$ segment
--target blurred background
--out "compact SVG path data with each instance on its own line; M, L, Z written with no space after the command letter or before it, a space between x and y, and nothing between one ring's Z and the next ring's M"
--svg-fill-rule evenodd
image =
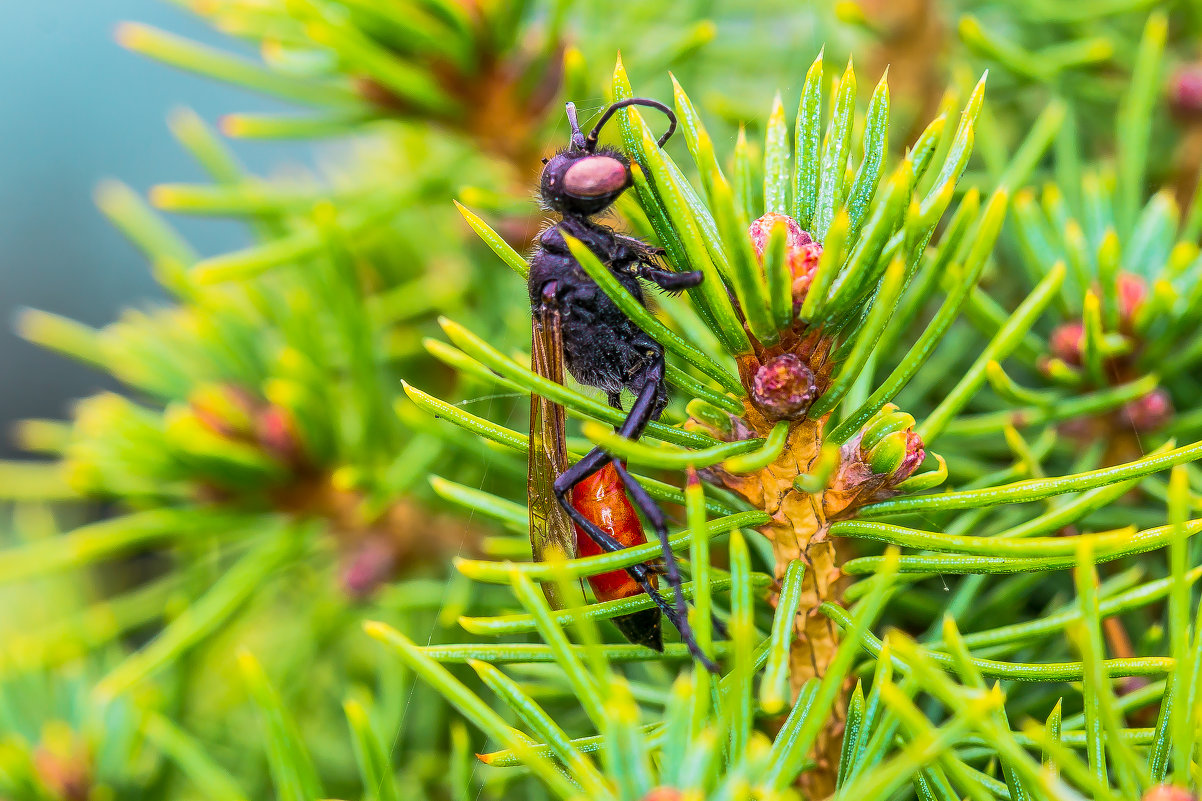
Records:
M210 122L233 107L264 111L285 107L262 96L201 77L148 64L145 59L118 46L112 35L118 22L134 19L163 27L193 39L237 50L238 43L220 35L194 15L157 0L108 0L101 2L45 1L5 4L6 22L0 34L0 143L0 250L4 255L0 276L0 455L18 454L11 436L12 422L26 417L65 417L71 400L117 385L107 377L19 338L11 326L16 312L23 307L43 308L97 326L113 320L120 308L137 298L140 304L163 296L143 258L97 209L92 193L103 178L119 177L141 193L162 180L198 181L204 174L171 137L164 121L169 111L185 102ZM245 226L219 219L181 218L177 224L201 253L212 254L247 244ZM251 171L262 172L286 159L305 158L311 146L274 141L241 146L239 153Z

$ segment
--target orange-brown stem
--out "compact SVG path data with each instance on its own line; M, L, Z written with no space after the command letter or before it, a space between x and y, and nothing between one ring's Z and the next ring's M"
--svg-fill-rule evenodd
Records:
M794 698L808 679L824 676L838 648L839 634L837 626L818 611L822 602L840 603L848 581L841 569L843 558L839 544L828 537L829 522L846 511L853 498L831 489L812 494L795 488L794 479L814 471L822 450L824 420L802 419L792 423L784 450L776 461L756 473L736 475L716 470L708 476L771 515L771 521L757 529L772 541L777 579L782 578L790 562L801 559L806 567L790 653L790 681ZM846 693L836 704L829 724L816 742L813 755L816 767L803 776L803 790L808 798L825 798L834 791L846 713ZM789 343L791 352L804 354L821 382L827 380L826 349L823 342L813 339ZM777 421L769 419L750 401L742 420L751 430L750 436L767 436ZM740 369L746 386L761 361L777 354L766 352L740 360Z

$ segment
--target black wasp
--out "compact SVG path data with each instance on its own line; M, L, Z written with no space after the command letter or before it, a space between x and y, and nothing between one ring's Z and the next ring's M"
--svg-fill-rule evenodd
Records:
M663 252L638 239L621 235L596 219L632 184L629 158L613 147L597 148L599 132L617 111L632 104L654 108L668 116L669 128L657 143L661 148L676 129L676 117L666 105L646 98L628 98L610 105L587 136L582 134L572 102L566 108L571 130L570 145L547 161L541 175L540 196L545 207L563 217L540 235L530 263L529 290L532 307L532 362L535 372L561 383L564 364L579 383L606 391L610 406L622 410L620 392L628 388L636 398L617 433L638 440L649 422L658 419L667 402L664 348L633 322L602 291L569 252L564 233L586 245L638 301L646 305L640 279L649 281L664 291L677 292L699 285L702 273L663 270L657 258ZM567 466L563 408L537 395L532 397L529 490L532 546L537 559L550 544L568 556L600 549L611 552L646 541L637 517L629 507L625 492L655 529L663 548L664 568L638 564L617 573L591 579L598 598L624 597L642 590L655 600L658 608L614 620L629 640L662 650L659 623L660 609L677 628L693 654L713 671L717 667L698 649L689 625L678 566L668 544L667 524L662 510L619 461L597 447L572 466ZM656 577L661 570L676 596L671 606L656 591ZM591 542L578 539L582 532Z

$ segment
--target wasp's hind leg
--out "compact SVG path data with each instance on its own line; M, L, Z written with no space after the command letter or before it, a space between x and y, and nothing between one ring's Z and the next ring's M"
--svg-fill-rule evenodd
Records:
M556 479L554 489L557 499L568 514L604 550L615 551L624 547L588 519L573 506L569 497L572 488L610 462L614 464L634 502L653 525L660 541L666 563L665 579L673 591L675 603L670 608L656 592L649 592L679 631L691 654L711 672L719 672L718 667L698 646L689 623L678 564L669 543L666 521L662 511L619 461L596 447ZM643 384L629 414L617 433L627 439L637 440L656 413L665 373L665 364L661 353L645 371ZM636 565L642 577L629 567L628 572L646 591L649 587L648 568L644 565Z
M614 466L625 486L633 497L636 505L644 512L644 516L653 522L662 516L662 512L653 500L619 460L613 460ZM664 574L670 586L674 588L672 573L679 575L677 563L673 557L666 560L667 566L662 570L651 566L652 571ZM720 639L728 639L729 635L725 626L715 614L711 613L711 626ZM609 406L622 411L620 392L607 392ZM666 537L666 526L663 530ZM661 536L661 546L664 541ZM657 532L661 530L657 526ZM684 614L678 610L678 614Z
M668 585L674 589L678 614L683 616L687 613L678 562L671 551L666 521L660 507L620 461L615 460L614 465L632 500L656 530L665 555L665 566L663 572ZM711 626L720 639L728 639L728 634L726 627L718 617L711 613Z
M565 481L566 472L557 479L554 486L557 498L571 519L596 543L606 552L615 552L623 550L627 547L586 517L566 499L573 486L594 473L611 460L610 456L599 449L594 449L572 467L578 472L574 480ZM679 619L675 608L659 594L652 583L653 576L657 571L647 564L639 563L624 568L626 572L655 603L674 625L680 628ZM652 640L643 640L641 643L658 651L663 651L662 639L657 625Z
M654 569L641 563L630 566L624 569L654 602L680 633L692 656L712 673L720 673L720 668L698 646L687 616L687 610L682 611L683 594L675 558L670 549L664 548L668 555L667 563L671 571L665 575L668 585L673 587L677 604L672 604L661 595L650 582ZM572 520L606 552L615 552L623 550L627 547L597 526L569 503L564 503L564 496L559 493L557 480L556 495ZM584 472L579 480L583 480L613 458L601 450L591 452L601 457L592 471ZM582 465L588 460L587 456L574 466ZM568 493L573 484L566 484ZM662 644L655 650L662 650ZM563 473L560 479L569 474Z

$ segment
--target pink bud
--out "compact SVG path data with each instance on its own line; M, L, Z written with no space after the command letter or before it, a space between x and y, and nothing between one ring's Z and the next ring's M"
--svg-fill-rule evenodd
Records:
M395 568L396 556L395 550L390 542L382 538L373 538L360 545L343 565L340 578L340 584L345 594L353 600L361 601L371 597L377 589L391 577Z
M65 801L85 801L90 797L93 784L92 769L89 756L85 748L74 742L69 751L60 753L55 749L45 746L40 747L33 753L33 762L38 779L56 797Z
M1075 321L1061 324L1054 329L1050 337L1049 346L1051 356L1073 366L1081 366L1084 341L1084 325L1080 322Z
M752 397L755 402L768 416L778 419L800 416L810 405L817 394L813 371L801 358L792 354L782 354L758 367L754 378Z
M1196 117L1202 113L1202 64L1194 63L1181 66L1175 71L1170 80L1168 90L1168 97L1169 103L1174 113L1182 117Z
M774 213L767 213L749 225L749 233L756 251L757 258L762 259L773 227L780 222L784 223L787 231L786 240L786 247L788 251L814 242L812 236L801 228L798 222L790 216Z
M268 406L257 417L255 427L256 438L264 449L281 460L291 462L297 460L301 454L301 448L291 418L286 410L278 406Z
M1197 797L1184 788L1163 784L1150 787L1143 797L1142 801L1197 801Z
M642 801L680 801L684 797L683 793L679 789L668 787L659 787L653 789L644 796Z
M1122 413L1125 420L1138 432L1149 432L1162 427L1170 421L1174 411L1171 400L1167 392L1161 388L1157 388L1143 397L1130 401L1123 406Z
M822 246L814 241L811 235L802 229L797 221L788 216L769 212L752 223L748 229L757 257L762 261L773 227L781 221L786 225L786 259L792 278L792 293L795 303L803 300L811 283L822 252Z
M1133 274L1124 272L1119 274L1117 278L1117 293L1120 317L1125 322L1130 322L1147 295L1147 285L1143 278Z
M906 432L907 437L906 446L906 455L900 466L894 472L893 482L899 483L912 475L925 460L925 450L924 443L920 435L911 430Z

